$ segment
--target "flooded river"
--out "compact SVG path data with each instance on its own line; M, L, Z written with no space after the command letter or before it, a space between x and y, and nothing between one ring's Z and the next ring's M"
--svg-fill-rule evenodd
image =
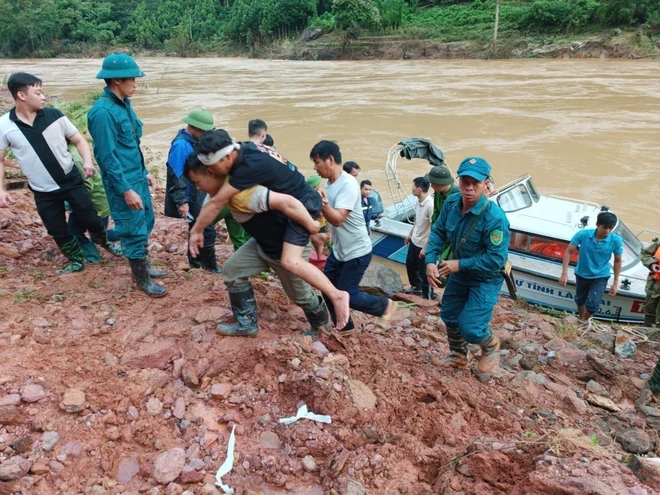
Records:
M357 161L363 169L360 178L370 178L388 203L384 167L390 146L407 137L428 137L446 153L449 165L455 169L463 157L474 154L484 156L492 163L494 180L500 186L524 173L532 174L539 192L591 200L609 205L636 232L644 228L660 230L657 214L660 199L660 63L656 61L539 60L484 61L394 61L312 62L218 59L138 58L146 74L134 99L134 107L145 124L144 144L164 156L182 118L191 108L202 107L212 112L219 127L226 127L235 138L245 139L249 119L262 118L268 123L278 149L306 173L313 171L308 156L311 146L323 138L339 141L344 159ZM85 92L103 87L103 83L94 79L101 60L56 59L48 60L0 60L0 75L23 69L43 78L47 94L73 100ZM429 170L423 162L408 162L402 167L404 184Z

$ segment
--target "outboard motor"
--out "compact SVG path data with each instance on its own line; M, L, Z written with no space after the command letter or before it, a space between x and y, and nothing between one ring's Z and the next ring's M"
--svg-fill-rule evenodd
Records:
M380 194L376 191L372 189L372 190L368 199L369 203L372 208L372 219L378 218L384 211L384 206Z

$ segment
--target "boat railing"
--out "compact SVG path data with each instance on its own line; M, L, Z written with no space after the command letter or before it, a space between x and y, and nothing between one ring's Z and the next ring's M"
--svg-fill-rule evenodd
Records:
M642 234L648 234L657 235L659 238L660 236L660 232L654 230L648 229L643 229L638 233L634 236L639 239Z
M396 166L398 156L403 146L400 144L396 144L389 150L386 171L387 182L397 219L401 221L412 223L414 220L415 205L410 200L406 192L399 179ZM413 212L411 216L411 211Z
M512 187L524 182L531 177L529 174L524 174L516 179L507 183L504 185L498 188L493 192L489 195L492 197L496 196L506 191Z
M571 198L558 195L551 194L546 196L548 198L561 200L571 202L580 206L591 206L600 209L601 205L597 203L589 201L574 199L576 198Z

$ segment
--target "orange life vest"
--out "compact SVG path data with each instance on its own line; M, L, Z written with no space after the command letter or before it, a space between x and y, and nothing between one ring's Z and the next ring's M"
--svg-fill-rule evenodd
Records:
M654 272L652 273L652 277L656 282L660 283L660 273L656 272ZM660 261L660 246L659 246L654 255L654 257L655 259Z

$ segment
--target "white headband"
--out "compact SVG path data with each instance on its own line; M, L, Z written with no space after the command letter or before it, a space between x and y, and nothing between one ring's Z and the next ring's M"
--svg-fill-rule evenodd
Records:
M201 163L206 166L210 166L218 162L230 154L232 151L240 149L240 144L233 142L231 144L215 152L206 154L198 154L197 156Z

